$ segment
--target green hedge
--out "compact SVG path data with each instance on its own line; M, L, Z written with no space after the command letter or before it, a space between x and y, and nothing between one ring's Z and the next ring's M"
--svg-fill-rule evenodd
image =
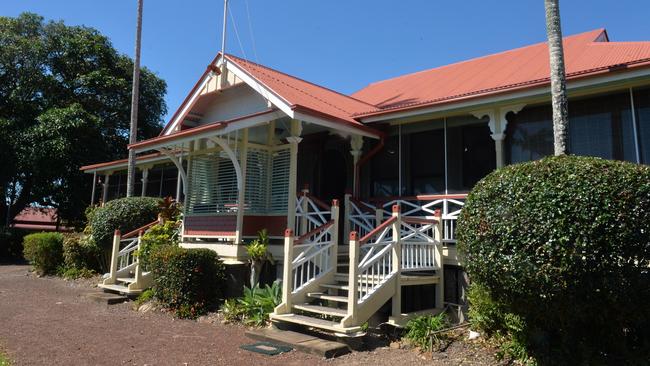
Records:
M65 235L63 243L63 262L66 269L75 269L80 270L85 269L95 271L100 270L101 249L89 237L82 234L75 233Z
M186 249L175 246L162 246L151 254L150 263L154 281L153 289L156 297L162 305L176 313L181 318L195 318L216 307L222 295L222 289L225 279L225 267L214 251L207 249Z
M641 359L650 353L650 281L648 268L650 264L650 167L628 163L583 157L563 156L546 158L539 161L509 166L493 172L476 185L469 195L458 221L458 247L471 280L483 286L509 312L521 317L527 328L529 349L546 358L550 353L563 362L609 363L637 357Z
M152 253L159 248L165 246L177 245L179 240L179 230L180 222L174 221L167 221L162 224L158 224L152 227L142 236L138 253L140 265L142 265L145 270L149 270L150 266L150 258Z
M105 250L111 250L113 234L116 229L120 229L123 234L127 233L154 221L157 217L161 200L157 198L147 197L131 197L113 200L108 202L102 207L94 209L89 216L91 230L93 238L98 245Z
M44 233L38 233L30 234L24 237L24 256L34 268L38 274L43 275L56 273L57 267L63 263L63 242L64 236L60 233Z

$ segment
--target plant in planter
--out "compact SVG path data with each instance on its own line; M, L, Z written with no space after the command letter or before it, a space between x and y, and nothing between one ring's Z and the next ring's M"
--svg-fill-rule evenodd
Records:
M264 229L258 232L258 238L247 245L247 251L251 268L251 273L250 282L251 288L255 288L259 282L260 273L265 262L267 261L274 262L271 254L268 250L269 239L267 230Z

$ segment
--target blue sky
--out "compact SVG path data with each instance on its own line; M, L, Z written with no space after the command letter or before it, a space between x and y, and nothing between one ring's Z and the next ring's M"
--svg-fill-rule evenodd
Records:
M345 93L351 93L375 81L542 41L545 37L543 0L458 1L406 0L230 0L231 9L243 47L243 53L235 34L234 28L229 20L227 52L246 57L282 71ZM220 47L223 0L144 0L142 63L168 82L167 102L170 115L174 112ZM24 11L36 12L48 19L63 20L68 24L94 27L109 37L120 52L133 55L136 0L0 0L0 16L15 16ZM563 33L567 35L602 27L607 28L611 41L650 40L650 24L646 21L650 10L650 2L646 0L563 0L561 4ZM254 37L250 38L249 13Z

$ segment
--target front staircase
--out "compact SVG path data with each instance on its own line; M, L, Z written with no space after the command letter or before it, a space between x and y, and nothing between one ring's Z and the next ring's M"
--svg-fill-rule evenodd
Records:
M139 294L152 285L152 277L150 272L144 270L140 264L137 254L140 245L141 237L145 231L160 222L157 220L122 236L119 230L115 230L111 255L110 273L105 274L104 279L98 286L105 291L117 293L125 295L134 296Z
M428 284L442 284L442 252L440 215L435 219L401 217L399 206L394 206L392 216L369 231L361 238L355 230L350 233L348 245L338 245L339 204L335 200L327 212L311 213L309 207L317 208L306 203L296 216L296 228L310 228L308 232L296 237L290 229L285 232L283 279L283 300L271 315L271 320L280 323L292 323L315 328L342 336L353 336L362 334L363 324L387 302L392 299L392 315L388 320L396 325L403 325L410 315L401 313L401 286ZM443 286L437 285L434 311L441 311L443 307ZM325 214L329 215L330 220L326 221Z

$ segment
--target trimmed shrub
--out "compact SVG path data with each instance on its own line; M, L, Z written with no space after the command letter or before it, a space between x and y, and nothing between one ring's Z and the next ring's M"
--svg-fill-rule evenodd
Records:
M57 267L61 265L63 261L63 235L59 233L54 233L45 232L30 234L24 237L24 256L34 268L38 274L43 275L56 273Z
M63 243L63 262L66 269L70 269L95 271L99 270L99 262L101 254L101 250L91 238L82 234L75 233L65 235Z
M176 246L163 246L152 252L150 259L150 263L154 281L153 289L156 297L164 307L174 311L179 318L195 318L216 307L222 295L222 289L225 279L225 267L214 251L207 249L187 249Z
M93 238L99 247L105 250L110 250L112 243L113 234L116 229L120 229L123 234L134 230L156 220L159 210L160 199L149 197L131 197L113 200L108 202L102 207L96 208L89 213L90 225Z
M167 246L177 245L179 241L179 228L180 222L172 221L167 221L162 224L158 224L152 227L146 232L142 236L139 249L137 254L139 257L140 263L146 271L150 269L150 258L152 253L160 247Z
M526 341L539 360L547 360L553 349L554 363L612 363L633 359L646 360L650 349L650 291L649 286L650 244L650 167L636 164L585 157L561 156L506 167L493 172L477 184L469 195L459 218L457 231L458 247L471 280L483 286L503 308L503 312L517 315L525 326Z

